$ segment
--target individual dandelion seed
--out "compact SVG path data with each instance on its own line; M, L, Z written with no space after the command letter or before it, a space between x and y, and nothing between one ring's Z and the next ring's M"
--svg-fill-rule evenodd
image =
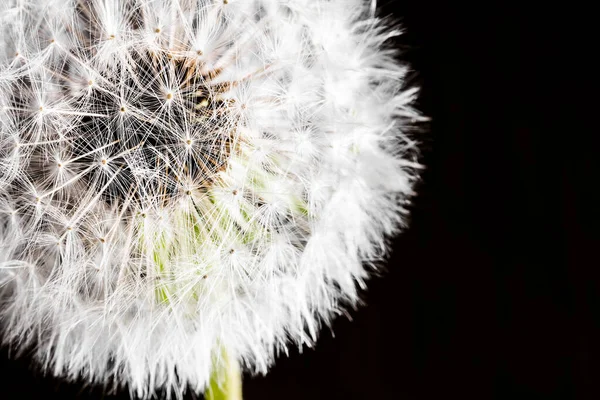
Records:
M208 389L209 397L229 387L228 398L239 398L239 368L266 374L277 353L290 345L312 345L322 324L327 324L346 307L355 306L371 268L386 252L386 239L405 225L406 208L418 170L415 142L407 134L421 115L412 107L417 91L404 86L405 70L386 41L400 33L373 15L374 2L359 0L69 0L37 2L9 0L0 4L0 274L1 316L4 342L18 348L32 347L40 364L55 375L130 388L132 395L147 399L158 393L181 398L188 388L198 393Z

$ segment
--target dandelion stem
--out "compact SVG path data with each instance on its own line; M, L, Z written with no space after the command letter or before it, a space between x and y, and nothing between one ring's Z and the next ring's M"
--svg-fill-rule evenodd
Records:
M206 400L242 400L242 374L238 361L225 352L227 351L221 350L221 357L218 364L221 368L214 368L209 385L204 395Z

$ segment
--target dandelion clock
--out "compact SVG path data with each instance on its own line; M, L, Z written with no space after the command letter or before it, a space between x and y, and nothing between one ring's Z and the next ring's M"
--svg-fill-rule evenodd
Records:
M412 107L417 91L405 85L406 70L388 41L400 32L375 16L375 2L360 0L3 0L0 6L0 316L4 344L16 350L28 349L45 372L68 379L80 379L112 388L127 387L135 398L180 398L188 390L214 398L241 399L240 371L265 374L277 355L289 346L312 345L321 327L355 303L374 265L386 253L386 240L405 225L407 203L418 175L415 142L406 133L422 116Z

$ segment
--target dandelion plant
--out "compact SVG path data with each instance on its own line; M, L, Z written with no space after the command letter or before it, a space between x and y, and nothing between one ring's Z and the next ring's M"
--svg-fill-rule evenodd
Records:
M266 373L277 355L291 346L313 345L322 326L356 303L376 263L386 254L388 239L405 225L407 208L419 167L415 142L408 132L422 116L413 106L418 90L405 84L406 68L389 42L402 31L376 15L374 0L3 0L0 4L0 318L4 343L16 349L31 349L42 370L67 379L80 379L114 388L127 386L133 396L146 399L159 395L181 398L187 389L214 398L240 399L240 372Z

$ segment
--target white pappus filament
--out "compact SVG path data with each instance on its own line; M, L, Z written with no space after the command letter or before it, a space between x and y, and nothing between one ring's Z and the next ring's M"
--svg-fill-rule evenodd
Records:
M372 0L48 0L44 1L6 0L0 6L0 313L4 342L21 348L32 347L40 364L56 375L127 386L137 397L150 398L160 389L179 397L189 388L200 393L207 385L219 348L226 348L246 369L265 374L277 353L292 343L299 346L315 342L319 330L346 307L354 306L372 267L386 252L386 240L405 226L406 208L418 175L417 147L409 132L422 115L412 107L418 91L405 85L406 69L388 41L401 33L374 15Z

